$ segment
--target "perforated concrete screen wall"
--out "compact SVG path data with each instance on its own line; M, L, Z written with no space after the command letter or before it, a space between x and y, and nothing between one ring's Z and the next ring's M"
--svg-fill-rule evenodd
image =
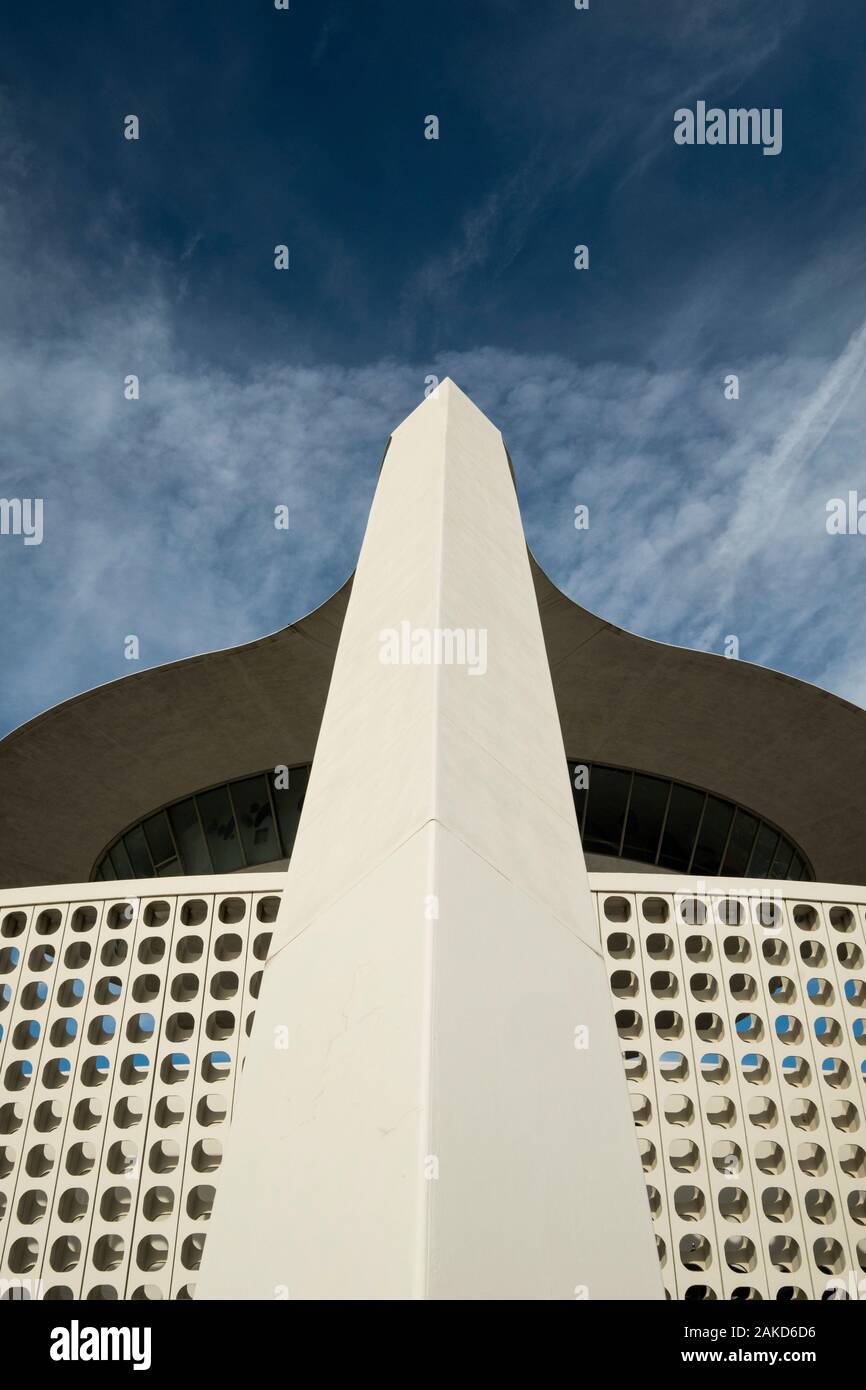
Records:
M63 890L20 890L0 896L0 1270L7 1298L20 1291L52 1299L192 1298L262 970L285 877L282 873L174 881L91 884ZM684 892L682 878L595 874L591 880L623 1052L664 1282L670 1298L820 1298L866 1276L866 980L865 893L820 885L740 883L708 881L703 892Z
M31 1295L54 1299L190 1298L204 1243L238 1076L279 899L265 875L240 879L208 879L161 884L157 882L104 885L81 886L68 901L49 899L50 890L28 890L38 901L22 903L20 891L0 900L0 1269L8 1298L18 1285Z
M669 1298L806 1299L849 1296L866 1274L866 986L863 902L844 902L823 884L804 898L801 884L766 885L765 894L738 891L746 885L709 883L703 893L671 891L672 881L595 876L593 886L665 1285Z

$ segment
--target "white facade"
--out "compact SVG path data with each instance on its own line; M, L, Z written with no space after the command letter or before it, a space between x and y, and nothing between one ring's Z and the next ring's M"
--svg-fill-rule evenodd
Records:
M19 1286L32 1296L97 1299L189 1297L197 1276L235 1092L284 875L271 875L56 886L41 890L5 890L0 897L0 1277L6 1292Z
M623 1151L642 1163L649 1200L639 1215L644 1230L655 1234L664 1288L671 1299L862 1297L866 1286L866 1048L862 1023L866 1017L866 890L837 885L718 880L689 884L678 876L590 875L601 952L620 1035L634 1124ZM181 1298L194 1296L222 1185L222 1164L265 955L285 874L69 886L62 900L51 890L0 893L0 1274L4 1291L54 1299ZM595 1198L608 1211L619 1201L613 1184ZM21 1036L33 1022L40 1026L34 1043ZM141 1014L152 1015L153 1029L142 1035ZM67 1080L57 1085L59 1062L68 1062ZM22 1086L19 1068L26 1061L33 1070ZM215 1052L227 1054L225 1065L209 1062ZM77 1021L75 1037L59 1024ZM290 1297L287 1285L269 1296Z
M722 880L696 881L621 873L592 875L599 928L622 1045L666 1291L670 1298L818 1299L827 1296L863 1297L866 1287L866 890L838 885Z

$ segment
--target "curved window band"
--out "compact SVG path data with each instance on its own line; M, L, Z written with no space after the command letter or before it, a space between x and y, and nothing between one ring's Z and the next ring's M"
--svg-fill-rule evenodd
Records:
M695 787L658 776L607 765L569 760L568 766L584 852L648 863L670 872L742 878L810 880L815 878L807 859L797 845L774 826L743 807Z
M290 858L309 776L309 764L288 769L288 777L269 771L218 785L167 805L132 826L114 840L98 860L91 877L100 880L228 873Z
M569 760L568 765L584 852L650 864L672 872L770 879L814 879L803 851L775 827L737 804L683 783L619 767ZM228 873L290 858L311 768L307 763L288 770L288 788L276 784L285 780L271 770L206 789L163 807L132 826L114 840L98 861L91 877L102 880Z

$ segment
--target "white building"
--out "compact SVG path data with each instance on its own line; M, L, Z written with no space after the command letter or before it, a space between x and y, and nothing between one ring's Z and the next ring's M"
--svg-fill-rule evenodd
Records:
M498 430L448 381L392 434L355 576L315 613L268 639L138 674L67 701L0 741L0 1277L50 1298L816 1298L866 1272L866 887L864 711L774 671L638 639L579 608L546 579L526 549L508 457Z

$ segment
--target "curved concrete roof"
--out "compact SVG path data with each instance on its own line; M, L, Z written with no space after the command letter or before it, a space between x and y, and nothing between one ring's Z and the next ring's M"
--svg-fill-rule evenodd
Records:
M39 715L0 741L0 887L86 881L102 848L133 821L166 802L215 783L274 766L310 762L315 746L351 585L351 579L318 609L285 629L251 643L152 668L90 690Z
M533 561L534 577L567 754L634 768L694 784L743 805L784 830L808 856L818 881L862 884L866 878L866 710L795 678L749 663L659 643L631 634L587 612L561 592Z
M316 610L280 632L246 645L195 657L132 675L82 694L40 715L0 741L0 887L85 881L101 851L118 832L162 805L200 789L280 764L291 765L312 760L352 579ZM866 712L820 689L759 666L654 642L624 631L583 609L559 590L530 557L567 755L631 767L700 786L747 807L782 828L807 854L819 880L840 883L866 882Z

